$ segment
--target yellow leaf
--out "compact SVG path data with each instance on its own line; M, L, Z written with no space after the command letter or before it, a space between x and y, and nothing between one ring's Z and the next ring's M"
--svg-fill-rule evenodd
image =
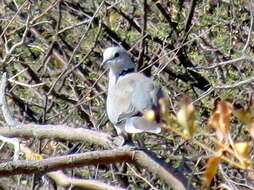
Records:
M210 186L212 180L216 174L218 169L218 166L220 162L223 151L221 150L217 153L219 154L210 158L209 159L207 163L206 169L203 175L203 179L202 186L204 188L206 188Z
M115 12L111 12L109 18L109 23L111 24L115 22L117 18L117 14Z
M39 160L44 158L44 155L42 154L35 153L29 148L23 144L20 145L22 152L24 152L26 160Z
M234 110L233 112L236 117L243 123L247 125L248 125L252 122L253 118L252 119L251 111L248 109L234 109Z
M196 120L195 113L195 109L189 98L184 98L181 103L181 107L179 111L177 113L176 118L178 123L183 127L184 127L184 134L185 134L187 138L191 138L195 131L195 118Z
M250 147L251 143L249 142L238 142L234 144L235 149L237 152L239 156L238 157L239 160L241 164L244 168L247 168L248 166L248 161L250 157L251 145Z
M154 110L150 109L144 112L144 118L149 121L154 121L156 119L156 115Z
M254 123L253 121L250 125L249 132L250 136L254 139Z
M214 128L216 131L216 135L219 141L223 143L228 144L229 138L228 138L229 136L230 120L232 112L232 105L230 102L226 101L221 101L217 102L216 108L215 110L210 117L208 122L208 126L211 128Z
M169 112L169 102L168 98L161 98L159 99L160 111L162 115L164 114L167 114L168 116Z
M40 160L44 158L45 157L41 154L30 152L32 153L29 153L25 154L26 160Z

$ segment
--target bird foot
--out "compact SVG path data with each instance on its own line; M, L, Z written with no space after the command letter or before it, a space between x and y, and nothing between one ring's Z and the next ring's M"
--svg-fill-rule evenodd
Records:
M115 145L119 147L124 145L125 143L125 138L122 136L118 136L114 137L113 141L114 145Z

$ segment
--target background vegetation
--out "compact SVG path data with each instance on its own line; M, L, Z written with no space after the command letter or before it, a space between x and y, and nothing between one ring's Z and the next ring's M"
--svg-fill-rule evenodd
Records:
M6 71L9 79L7 95L9 108L18 122L25 124L35 123L40 128L44 124L66 125L70 128L84 128L104 132L115 135L112 125L108 121L105 111L105 102L107 90L107 75L105 69L100 67L103 49L113 45L121 45L129 52L133 60L138 64L139 70L154 78L162 84L169 95L171 120L181 109L190 114L182 117L187 121L195 123L195 130L188 136L173 124L158 135L148 134L141 135L146 149L152 151L168 165L173 166L184 175L195 188L200 189L202 185L216 189L253 189L253 154L251 132L253 121L253 106L254 56L253 24L254 4L252 0L211 0L207 1L189 0L160 0L95 1L63 0L32 1L26 0L0 0L0 64L1 74ZM123 167L118 164L95 165L63 170L66 175L82 179L97 179L116 187L135 189L170 189L163 179L144 169L130 165ZM18 138L19 142L32 152L22 151L25 155L19 155L20 160L38 159L105 149L96 144L69 139L58 140L48 132L48 136L24 135L17 133L11 135L0 131L0 135ZM57 181L37 173L32 175L19 174L14 177L5 177L0 180L0 189L52 189L56 188ZM224 148L218 148L218 143L226 143L230 151L237 152L232 142L248 142L248 151L243 158L228 156ZM3 143L0 152L1 163L13 160L13 145ZM228 118L227 131L221 132L222 136L230 136L227 140L219 138L218 120L214 128L212 116L216 111L224 124ZM212 182L205 184L202 180L205 167L215 171L215 177L211 176ZM219 159L215 167L207 165L208 159L220 152ZM241 117L224 116L225 110L231 112L243 110ZM191 105L187 102L180 104L181 99L187 96L191 99L195 108L183 108ZM215 99L228 99L224 110L219 108L225 103L212 104ZM1 128L7 128L7 122L4 115L0 115ZM231 158L232 162L225 160L222 155ZM239 161L247 167L234 164ZM73 189L78 189L78 185L73 185ZM188 125L186 131L191 131Z

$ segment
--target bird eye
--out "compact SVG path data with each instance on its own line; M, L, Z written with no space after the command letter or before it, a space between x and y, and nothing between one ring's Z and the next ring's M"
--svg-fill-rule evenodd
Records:
M113 57L116 57L114 58L119 57L119 53L118 52L114 54L116 55Z

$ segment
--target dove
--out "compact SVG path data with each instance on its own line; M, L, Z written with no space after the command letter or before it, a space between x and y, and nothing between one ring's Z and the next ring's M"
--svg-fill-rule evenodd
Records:
M118 135L141 133L143 132L160 133L162 127L159 115L160 109L160 105L159 100L165 97L165 94L161 86L150 78L141 73L136 71L136 64L131 59L126 50L119 46L115 46L105 49L103 55L103 60L101 65L109 69L108 78L108 91L106 103L106 109L109 120L114 126Z

